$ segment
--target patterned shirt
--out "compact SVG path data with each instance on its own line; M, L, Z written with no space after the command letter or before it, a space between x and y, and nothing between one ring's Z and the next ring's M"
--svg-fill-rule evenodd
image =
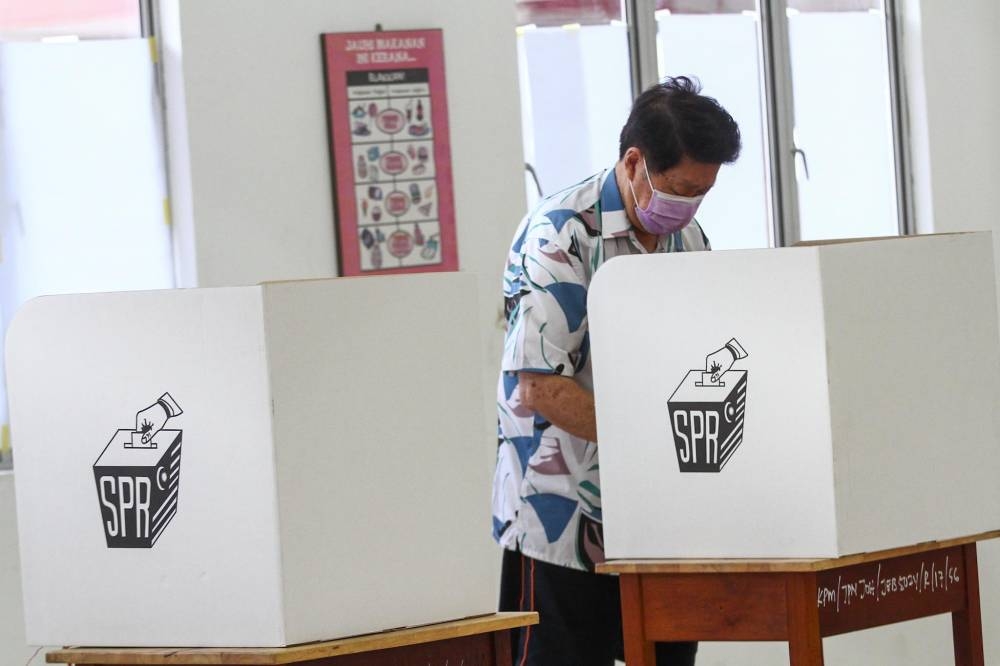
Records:
M596 270L607 260L618 255L646 253L626 215L613 169L608 169L541 201L520 223L510 250L504 277L506 332L498 389L499 447L493 490L493 536L502 546L548 563L581 570L591 570L604 559L598 444L567 433L519 403L518 370L573 377L585 389L593 391L586 304L588 287ZM711 249L698 223L693 221L682 232L659 237L655 252Z

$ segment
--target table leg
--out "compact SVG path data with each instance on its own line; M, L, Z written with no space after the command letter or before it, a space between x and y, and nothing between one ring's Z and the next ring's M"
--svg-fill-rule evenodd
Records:
M637 574L620 574L620 580L622 611L622 624L626 662L627 666L656 666L654 644L645 637L643 617L644 612L641 585L641 576Z
M954 653L956 666L984 666L984 656L977 556L976 543L963 546L965 570L966 608L952 614Z
M513 660L511 647L512 641L512 632L507 629L502 631L496 631L492 633L492 637L494 652L494 660L492 663L496 666L511 666Z
M815 573L786 573L786 597L787 629L789 648L789 662L791 666L823 666L824 661L817 603L817 578Z

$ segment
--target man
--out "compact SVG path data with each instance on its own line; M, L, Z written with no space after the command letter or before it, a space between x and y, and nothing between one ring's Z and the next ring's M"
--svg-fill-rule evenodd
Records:
M504 548L500 610L534 610L540 613L540 624L515 634L514 663L520 666L608 666L623 655L618 578L594 573L594 565L604 560L598 454L586 305L588 287L596 270L608 259L619 255L711 249L707 238L693 218L701 200L713 186L721 164L735 161L741 146L736 121L713 99L700 95L698 84L679 76L646 90L636 101L620 136L620 160L610 169L543 200L518 226L504 275L507 328L498 399L500 445L493 491L493 536ZM657 663L672 666L694 664L695 643L658 644ZM669 344L670 331L663 331L663 344ZM663 289L684 289L684 285L664 285ZM636 349L636 353L656 354L656 350Z

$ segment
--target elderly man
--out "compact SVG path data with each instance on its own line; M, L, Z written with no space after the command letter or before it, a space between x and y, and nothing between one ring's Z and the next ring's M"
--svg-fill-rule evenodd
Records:
M721 165L737 159L741 139L736 122L714 99L701 95L698 85L684 76L653 86L638 97L621 132L619 161L612 167L542 201L518 226L503 278L507 329L498 393L499 449L493 492L493 534L504 550L500 610L539 611L540 625L519 631L514 648L514 663L523 666L608 666L623 653L618 579L593 572L604 558L599 467L586 305L590 279L605 261L618 255L709 250L709 241L694 218L700 202L713 186ZM692 643L658 644L657 664L693 665L697 645ZM663 284L662 289L684 289L684 285ZM663 343L669 345L670 331L662 331ZM656 354L655 348L635 352Z

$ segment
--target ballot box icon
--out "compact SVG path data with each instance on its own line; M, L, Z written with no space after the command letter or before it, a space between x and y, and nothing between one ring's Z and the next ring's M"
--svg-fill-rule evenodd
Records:
M184 412L169 393L164 393L156 402L136 414L136 430L120 429L115 432L93 466L93 470L107 548L152 548L177 513L181 463L182 430L163 429L168 421Z
M160 430L151 441L152 446L132 446L132 430L118 430L93 466L106 542L109 548L152 548L176 514L178 503L182 434L181 430Z
M735 339L731 339L724 347L706 357L706 370L690 370L668 400L668 411L680 472L720 472L743 441L748 379L747 371L730 369L734 361L746 358L746 352Z

